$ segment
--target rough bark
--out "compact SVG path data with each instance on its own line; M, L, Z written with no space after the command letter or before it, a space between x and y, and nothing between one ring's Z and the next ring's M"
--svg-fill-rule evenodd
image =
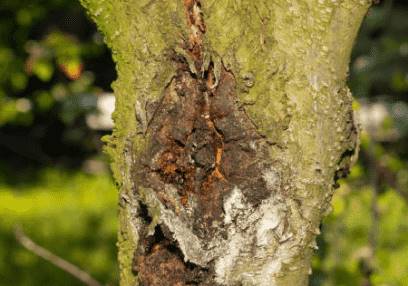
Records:
M358 136L353 117L352 98L345 82L352 45L361 22L370 4L367 0L113 0L81 0L105 36L116 63L118 79L113 86L117 100L114 116L116 127L106 145L113 161L112 168L120 190L120 226L118 247L122 285L307 285L311 257L316 246L315 241L321 219L328 211L337 180L346 175L355 157Z

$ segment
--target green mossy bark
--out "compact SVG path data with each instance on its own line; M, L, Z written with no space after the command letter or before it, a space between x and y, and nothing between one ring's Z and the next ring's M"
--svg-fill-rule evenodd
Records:
M299 220L293 224L308 225L309 234L304 235L297 251L298 257L282 268L282 276L275 279L275 285L306 285L314 241L320 221L329 208L335 174L351 164L357 140L352 115L352 97L346 85L349 59L354 39L371 1L362 0L201 0L202 8L207 29L204 41L205 52L217 64L223 63L228 70L232 71L239 85L239 99L254 122L271 143L270 152L272 157L285 163L286 169L282 174L291 179L286 188L290 196L290 204L299 200ZM112 169L120 190L120 228L118 246L122 286L137 285L137 278L131 269L133 256L138 239L138 206L130 173L135 156L145 148L148 139L143 136L144 127L141 113L137 121L137 105L143 114L146 102L158 99L174 74L176 68L168 56L171 50L177 50L183 37L188 39L188 33L182 0L80 0L103 33L107 44L111 48L119 79L113 84L116 98L115 128L112 136L107 139L107 150L112 160Z

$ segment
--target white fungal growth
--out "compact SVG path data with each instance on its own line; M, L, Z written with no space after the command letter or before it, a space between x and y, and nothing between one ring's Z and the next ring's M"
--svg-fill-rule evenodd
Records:
M272 278L279 275L282 267L282 263L287 263L293 253L284 243L290 242L290 236L285 231L285 205L280 202L277 195L272 194L269 198L264 200L259 207L255 208L248 202L240 189L235 187L224 203L225 217L224 222L227 226L228 237L223 251L217 259L215 264L216 282L222 285L234 285L239 282L243 285L275 285ZM280 180L277 172L271 169L264 172L264 178L268 187L275 188ZM283 237L285 238L285 242L280 242ZM281 252L288 252L282 256ZM276 255L279 251L280 256Z
M225 253L217 259L215 266L216 277L216 281L221 284L228 279L228 275L230 275L236 264L237 259L239 259L241 252L249 242L247 233L241 231L236 224L228 227L228 235L227 248ZM250 207L246 201L241 190L236 187L235 186L230 195L224 203L225 218L224 221L226 225L230 225L233 219L236 219L239 214L249 216Z
M228 198L226 200L224 204L224 208L225 214L224 223L228 225L229 224L231 223L235 215L239 212L246 209L245 208L248 206L244 203L244 197L242 193L239 189L235 187L232 191Z
M263 178L266 183L268 189L271 190L275 190L279 187L280 183L280 176L278 172L273 168L271 168L263 172Z
M276 229L281 222L282 220L282 215L281 211L277 208L273 208L269 207L270 208L264 208L265 213L263 215L257 226L256 232L257 244L259 246L267 246L273 238L273 230Z

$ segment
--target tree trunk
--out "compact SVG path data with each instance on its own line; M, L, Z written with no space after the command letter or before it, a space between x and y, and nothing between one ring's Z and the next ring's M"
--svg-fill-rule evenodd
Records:
M367 0L81 0L103 34L113 53L119 78L113 85L117 101L114 116L116 126L113 134L107 141L113 172L120 189L120 208L119 257L121 285L258 285L307 285L311 269L310 262L322 217L327 214L337 179L346 175L356 155L358 137L353 115L351 93L345 84L352 45L361 22L370 4Z

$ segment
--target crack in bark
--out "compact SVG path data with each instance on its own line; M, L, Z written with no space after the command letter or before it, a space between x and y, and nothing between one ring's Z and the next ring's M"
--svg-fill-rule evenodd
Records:
M189 40L185 48L186 50L192 58L194 62L196 70L201 70L203 63L203 38L206 31L206 28L204 23L200 0L183 0L187 21L190 31Z

